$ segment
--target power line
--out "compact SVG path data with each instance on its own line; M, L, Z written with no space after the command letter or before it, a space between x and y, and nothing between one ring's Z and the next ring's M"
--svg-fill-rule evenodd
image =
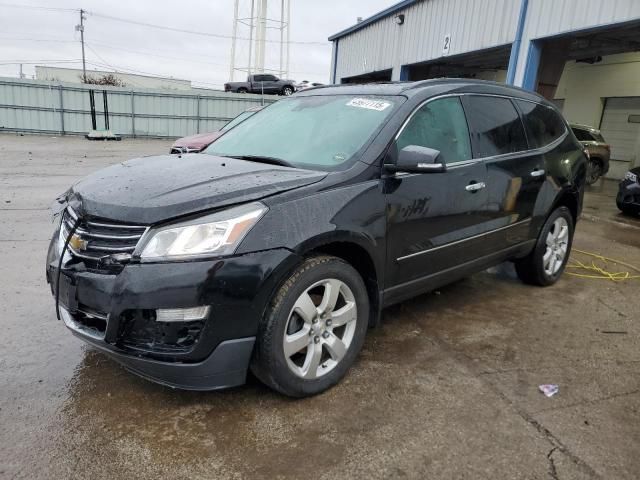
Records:
M228 39L232 39L232 35L225 35L206 32L189 30L137 21L90 11L86 11L93 16L111 20L152 28L176 32L203 36L215 38ZM287 43L301 45L310 45L323 46L327 47L332 45L328 42L298 41L291 40ZM235 37L239 40L250 41L250 38L240 37ZM279 40L268 40L267 38L266 42L271 43L279 43Z
M93 42L85 42L85 45L99 46L103 48L111 49L125 52L143 56L148 56L161 58L180 61L187 63L194 63L219 67L226 67L229 65L222 63L208 62L208 61L192 59L182 56L180 57L170 56L153 53L146 51L134 50L115 46L99 42L91 41ZM325 73L313 72L291 71L290 73L314 75L322 75ZM275 71L279 71L274 69L264 69L266 70ZM94 49L91 50L95 53Z
M22 37L18 37L6 36L0 35L0 39L13 40L17 41L40 42L48 42L71 43L77 43L77 40L70 40L54 38L38 38Z
M77 12L79 9L68 8L52 7L35 6L31 5L13 4L0 3L0 7L15 8L29 9L42 11L65 12Z

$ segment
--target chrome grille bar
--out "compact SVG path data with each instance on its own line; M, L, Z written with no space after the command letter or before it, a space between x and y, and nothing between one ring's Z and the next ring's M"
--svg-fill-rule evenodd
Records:
M79 258L97 261L114 253L133 253L142 235L147 231L148 227L137 225L131 225L104 220L80 219L74 235L85 243L79 249L71 242L68 247L72 254ZM71 207L67 207L63 218L62 233L65 238L79 217Z

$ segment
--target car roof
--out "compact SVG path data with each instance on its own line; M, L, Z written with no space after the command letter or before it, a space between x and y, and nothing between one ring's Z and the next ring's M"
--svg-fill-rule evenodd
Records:
M409 97L417 95L439 95L449 93L481 93L508 96L553 105L536 93L531 91L497 82L470 79L448 78L440 78L413 82L386 82L358 84L325 85L306 89L296 94L296 96L341 95L401 95Z

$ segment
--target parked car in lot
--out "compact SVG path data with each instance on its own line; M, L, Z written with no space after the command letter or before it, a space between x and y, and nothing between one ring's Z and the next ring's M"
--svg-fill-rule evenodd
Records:
M296 85L296 91L299 91L315 87L321 86L325 85L324 84L317 82L310 82L306 80L303 80L303 81Z
M636 167L627 172L620 183L616 201L618 209L626 214L632 215L636 215L640 214L640 167Z
M590 185L594 184L600 177L605 175L609 171L610 155L610 145L606 143L600 131L596 128L584 125L574 124L570 125L577 139L583 144L586 149L589 159L586 182Z
M288 96L292 95L296 90L294 80L280 79L274 75L266 74L257 74L253 75L249 75L246 82L230 82L225 84L224 88L226 92L265 94L272 94Z
M143 377L176 388L206 390L243 384L250 368L267 386L297 398L322 392L339 381L355 361L369 327L378 323L383 308L510 259L523 282L543 286L554 284L564 271L582 205L586 168L584 150L554 106L536 94L496 83L447 79L401 84L337 86L310 90L275 103L231 129L201 154L184 154L180 163L169 155L131 160L99 171L78 182L59 199L60 218L48 252L46 272L60 317L73 333Z
M170 154L194 153L198 153L204 149L228 130L234 127L264 108L263 106L252 107L241 113L224 126L218 131L203 133L180 138L174 142L170 149Z

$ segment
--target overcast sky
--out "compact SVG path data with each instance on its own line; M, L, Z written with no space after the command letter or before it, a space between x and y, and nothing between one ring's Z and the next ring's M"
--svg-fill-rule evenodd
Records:
M234 0L109 0L0 0L0 76L18 76L19 66L14 62L24 62L23 70L29 79L35 73L34 64L81 68L81 50L78 33L73 30L79 19L79 13L72 10L82 8L88 10L85 29L87 69L115 69L187 79L200 86L220 88L229 78L231 40L158 29L107 18L103 15L174 28L227 36L232 32ZM291 44L290 77L298 81L303 80L329 82L331 45L327 37L355 23L357 16L367 17L393 4L396 0L291 0L291 42L319 42L312 45ZM279 47L277 43L267 43L267 68L279 68ZM237 46L237 66L247 65L248 41L239 40ZM278 16L280 1L270 0L269 17ZM269 30L270 38L279 39L279 31ZM237 32L239 37L248 37L248 29ZM247 11L241 9L240 16L249 16ZM250 0L241 0L241 4L249 5ZM245 75L237 71L236 80ZM19 5L36 8L15 8Z

